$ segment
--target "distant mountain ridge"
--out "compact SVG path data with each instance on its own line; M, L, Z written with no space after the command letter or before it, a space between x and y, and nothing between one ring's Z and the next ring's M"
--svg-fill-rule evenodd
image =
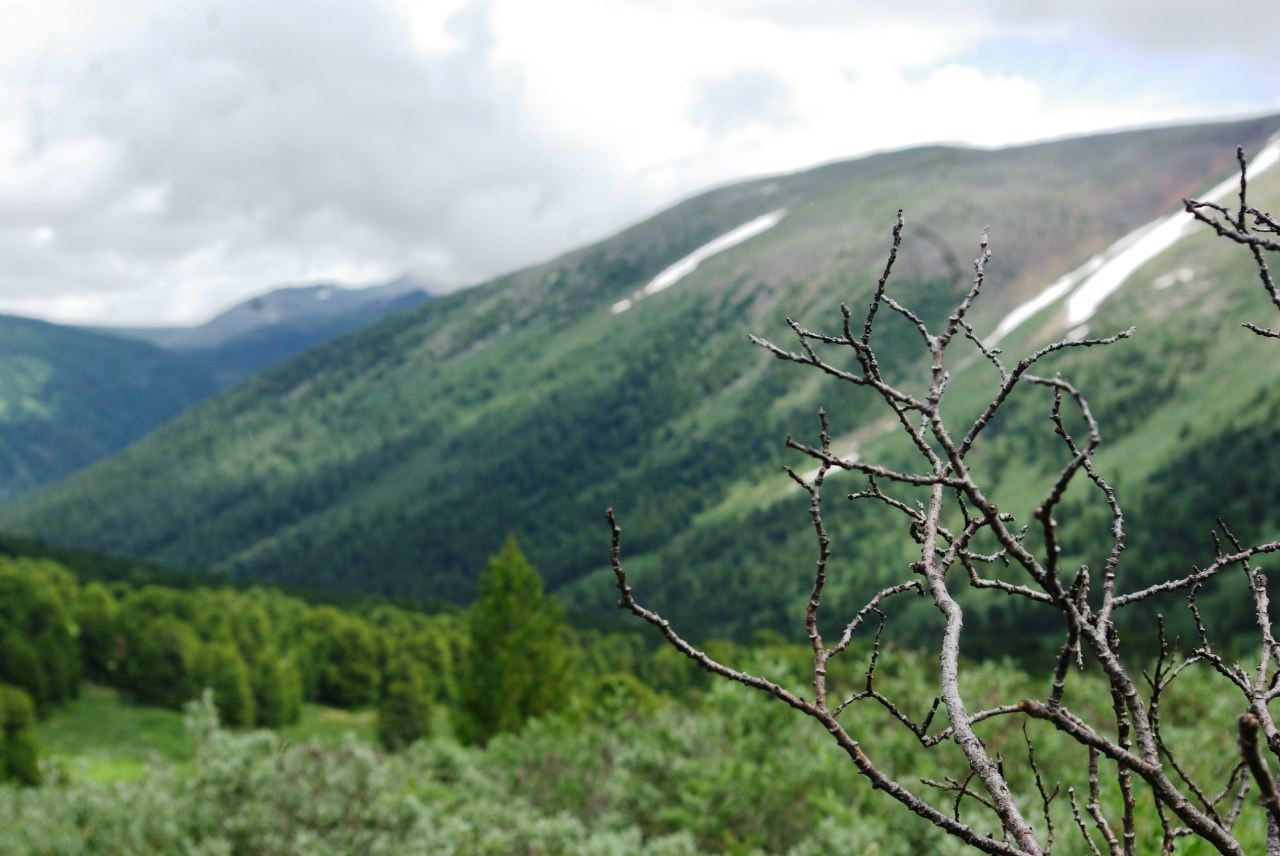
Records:
M894 213L904 207L908 225L889 291L930 321L952 308L955 267L967 270L983 226L993 227L986 295L967 317L984 334L1058 278L1232 174L1237 144L1256 152L1280 123L1272 117L1243 122L1134 131L987 152L931 145L742 183L697 196L597 244L392 316L255 376L188 412L117 456L0 509L0 526L16 534L247 578L465 601L474 594L475 572L511 533L561 597L579 609L612 605L602 508L614 505L624 526L633 582L674 621L744 636L802 614L814 549L805 505L779 467L805 462L783 449L783 436L812 434L822 405L839 445L895 460L897 437L869 420L855 391L778 363L745 340L748 331L789 344L786 316L814 330L838 326L840 304L864 307L883 269ZM1274 355L1236 326L1267 311L1248 257L1199 232L1147 261L1088 320L1096 332L1138 325L1140 335L1109 350L1055 354L1040 371L1064 371L1093 397L1107 439L1097 463L1120 472L1122 498L1141 512L1144 484L1170 470L1187 437L1213 448L1229 434L1265 451L1280 403ZM1056 448L1043 409L1016 404L987 431L975 464L990 467L1002 510L1025 501ZM903 562L904 532L859 528L861 506L849 506L826 521L842 551L827 592L834 609L882 579L877 569ZM1011 360L1065 334L1065 309L1049 300L999 343ZM917 331L889 312L875 331L881 364L904 376L921 366ZM660 273L757 218L786 209L770 228L712 255L667 289L643 291ZM949 402L970 407L988 381L982 360L954 365ZM1280 204L1280 180L1268 173L1253 187L1259 206ZM1066 548L1100 566L1083 535ZM1205 400L1232 401L1230 426ZM1223 490L1207 483L1196 502L1213 503ZM1153 540L1135 530L1134 551ZM989 616L1016 629L1020 617Z
M324 285L283 288L241 304L197 327L117 329L63 326L29 319L0 316L0 501L8 500L68 474L132 443L187 407L268 366L283 362L309 347L365 326L391 313L411 309L431 296L421 284L405 277L387 284L363 290Z
M352 288L326 283L280 288L237 304L201 325L178 327L94 328L98 332L149 342L161 348L183 354L207 367L223 386L290 358L311 346L362 327L386 315L415 307L432 296L428 287L407 276L379 286Z
M120 449L181 410L215 392L218 385L202 366L184 357L163 351L155 346L25 318L0 316L0 498L10 499Z

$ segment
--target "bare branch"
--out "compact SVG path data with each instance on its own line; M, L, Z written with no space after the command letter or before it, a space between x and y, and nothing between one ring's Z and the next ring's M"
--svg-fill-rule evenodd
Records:
M1260 726L1258 718L1253 713L1245 713L1239 719L1239 744L1242 757L1260 791L1259 802L1268 811L1271 825L1280 826L1280 794L1277 790L1276 783L1265 760L1261 754L1257 737Z
M1095 465L1102 430L1085 394L1061 374L1033 374L1036 365L1068 349L1111 346L1134 335L1133 328L1102 338L1053 342L1009 365L975 333L967 317L981 294L991 253L984 230L969 286L945 321L931 330L925 316L890 293L891 276L904 241L904 216L899 210L886 263L859 326L844 304L837 334L815 332L787 318L800 350L792 351L752 335L751 340L780 359L819 370L882 406L916 453L908 463L836 456L825 411L820 409L817 445L787 437L786 446L818 462L809 478L785 471L807 494L817 553L803 623L813 658L813 702L772 681L720 663L682 638L661 615L640 605L634 598L620 559L620 529L611 511L612 565L621 597L619 605L658 628L669 643L709 672L767 693L821 723L875 788L969 846L988 853L1047 854L1055 840L1051 805L1061 791L1047 786L1025 720L1042 719L1088 753L1088 797L1084 803L1068 788L1072 820L1091 854L1153 852L1154 842L1139 842L1139 800L1160 820L1161 852L1172 852L1178 838L1195 835L1221 854L1244 854L1232 831L1249 785L1246 763L1261 787L1276 842L1267 853L1280 856L1280 796L1263 760L1257 735L1280 757L1280 732L1267 705L1280 696L1280 644L1271 628L1268 579L1256 559L1280 552L1280 540L1246 546L1222 524L1229 548L1218 541L1213 562L1130 592L1117 591L1127 523L1115 490ZM874 576L878 589L851 615L833 646L823 640L824 598L831 582L833 547L821 504L827 477L840 470L863 474L867 486L847 497L879 505L905 524L918 552L897 580ZM964 679L961 649L968 597L1009 598L1043 611L1063 634L1055 640L1046 698L977 704ZM970 455L1018 390L1038 387L1049 392L1048 414L1067 460L1050 478L1027 524L1002 509L971 466ZM1162 704L1173 681L1201 662L1239 694L1247 710L1239 728L1242 758L1219 791L1196 783L1162 720ZM937 692L924 718L917 721L877 680L889 600L908 591L927 597L943 618L935 649L939 670ZM965 770L919 780L949 797L935 806L875 765L849 730L863 711L878 709L915 737L922 751L956 746ZM1149 675L1121 654L1116 611L1175 592L1184 592L1199 644L1188 658L1178 661L1157 617L1157 657ZM1220 656L1196 600L1200 587L1238 565L1247 586L1260 645L1256 664L1247 669ZM1248 247L1271 302L1280 310L1280 298L1263 253L1280 250L1280 222L1248 204L1246 163L1241 152L1239 207L1187 201L1188 211L1220 235ZM1107 511L1111 529L1097 592L1089 566L1062 568L1064 534L1056 517L1068 515L1081 488ZM875 324L882 308L900 316L914 329L930 359L924 370L925 391L911 393L886 380L878 356ZM1027 769L1035 786L1045 827L1042 843L1016 801L1002 759L979 738L975 725L1021 719ZM958 425L942 411L954 369L980 359L996 368L999 380L972 421ZM828 668L832 658L846 653L871 616L879 619L861 686L836 688ZM1112 700L1108 712L1086 704L1074 711L1067 706L1069 675L1089 667ZM1103 812L1100 761L1121 801L1114 825ZM962 820L962 809L999 821L999 836L982 835ZM956 344L977 351L958 364L948 350ZM947 726L933 735L928 732L941 709ZM1280 338L1280 333L1245 325L1260 335ZM974 590L957 599L957 585Z

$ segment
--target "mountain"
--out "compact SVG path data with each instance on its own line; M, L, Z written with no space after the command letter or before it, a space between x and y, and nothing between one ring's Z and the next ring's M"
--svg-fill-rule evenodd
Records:
M417 282L405 278L363 291L323 285L281 289L238 305L202 326L182 328L77 328L0 315L0 501L11 499L66 475L127 446L179 412L249 374L281 362L315 344L342 335L392 313L415 307L430 296Z
M405 276L383 285L359 289L323 284L282 288L242 302L200 326L180 327L98 328L99 332L141 340L171 351L179 352L208 367L224 386L289 358L314 345L363 327L389 314L412 308L432 296L426 287Z
M614 505L626 530L628 565L645 597L676 621L744 636L759 627L790 627L803 612L815 550L806 499L779 471L807 460L783 448L784 435L815 436L817 407L825 407L838 446L895 459L904 449L855 389L775 361L746 340L749 331L790 346L785 316L812 329L839 328L839 303L864 307L884 266L894 214L904 207L908 223L889 291L933 322L957 299L953 272L976 254L979 232L990 224L993 254L986 295L967 317L986 333L1069 271L1233 173L1235 146L1260 149L1280 118L1138 131L992 151L935 146L885 154L725 187L688 200L603 242L395 315L266 371L190 410L122 453L0 509L0 527L15 534L236 576L357 591L469 600L479 567L513 533L554 590L574 607L606 609L612 604L604 507ZM1065 351L1040 368L1070 374L1092 397L1108 440L1097 462L1116 474L1130 511L1176 506L1203 531L1234 485L1210 466L1217 453L1236 471L1261 463L1231 449L1277 457L1275 350L1235 326L1242 318L1271 323L1248 256L1200 230L1142 264L1086 323L1098 332L1138 325L1139 335L1108 350ZM986 462L1003 507L1023 509L1054 463L1047 404L1016 402L989 432ZM838 551L827 603L848 603L905 561L906 532L877 527L860 504L832 508L827 521ZM1006 334L1000 345L1014 358L1070 330L1061 295ZM917 332L891 313L876 328L880 359L903 377L922 368ZM972 405L994 380L981 359L954 365L950 399ZM1094 519L1084 508L1069 552L1089 560ZM1161 548L1155 528L1134 532L1134 551L1154 562ZM1193 466L1206 483L1170 502L1169 486ZM1259 203L1280 194L1271 174L1254 184ZM992 613L992 623L1017 632L1025 616ZM1265 515L1245 513L1241 534L1272 525ZM923 600L913 621L933 621Z
M12 498L120 449L186 407L212 394L218 388L212 377L198 364L150 345L23 318L0 316L0 498Z

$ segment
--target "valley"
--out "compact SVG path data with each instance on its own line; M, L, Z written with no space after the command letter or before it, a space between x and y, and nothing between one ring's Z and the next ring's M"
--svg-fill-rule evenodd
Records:
M880 273L894 210L906 208L905 244L889 291L929 317L947 305L983 225L992 225L990 288L972 313L979 329L995 330L1005 353L1028 352L1082 323L1065 287L1045 292L1067 270L1087 295L1089 261L1125 235L1180 208L1182 196L1207 192L1231 174L1235 144L1260 152L1276 128L1269 120L1131 132L1004 150L914 149L738 184L695 197L606 241L395 315L259 374L189 410L138 444L59 483L0 508L0 527L15 534L249 580L466 603L474 593L474 562L514 533L560 597L575 610L604 613L612 607L602 509L612 504L628 529L637 577L665 611L709 634L746 638L757 628L790 629L804 598L805 512L782 472L784 435L809 432L819 404L862 456L893 454L895 439L860 422L858 400L830 380L796 376L747 343L747 333L781 339L784 315L816 328L837 321L839 303L861 304ZM1212 440L1224 429L1190 402L1210 377L1248 401L1237 418L1264 431L1274 394L1250 342L1207 336L1250 311L1254 278L1247 260L1193 233L1129 270L1126 287L1090 307L1093 332L1139 326L1139 335L1104 355L1065 354L1054 369L1079 374L1103 418L1108 442L1098 454L1133 490L1167 466L1177 431ZM1014 502L1029 495L1050 460L1013 428L993 431L992 463L1021 448L1020 465L1001 469L1000 484ZM853 511L832 523L850 549L841 561L870 567L902 560L888 532L855 538L860 515ZM889 319L882 332L881 358L913 372L909 332ZM990 380L976 364L956 370L957 399L976 396ZM1156 293L1152 281L1189 265L1197 276ZM835 596L853 599L879 577L873 570ZM1204 342L1192 364L1169 358L1191 341ZM749 239L705 252L754 222ZM677 287L653 289L684 258ZM1272 175L1258 180L1258 194L1274 193Z

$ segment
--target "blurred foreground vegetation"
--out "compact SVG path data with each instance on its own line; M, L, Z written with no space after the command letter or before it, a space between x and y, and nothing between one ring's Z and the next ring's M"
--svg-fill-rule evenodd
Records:
M18 646L5 645L6 693L31 698L44 719L7 734L4 750L41 743L43 760L0 790L0 853L109 853L286 854L352 853L559 854L827 853L904 854L961 852L958 845L869 787L825 733L773 699L708 677L648 634L570 628L552 602L527 612L556 627L545 669L568 669L557 696L526 715L491 720L478 734L474 709L500 707L509 677L490 679L488 705L467 684L474 632L501 638L504 628L454 612L432 613L370 601L341 609L270 590L80 582L72 571L48 559L0 559L0 610L9 638L28 640L28 684L15 688ZM1236 762L1233 702L1191 669L1164 700L1166 734L1191 775L1221 782ZM1043 724L996 718L981 725L979 734L999 754L1024 757L1028 737L1049 790L1061 784L1050 813L1064 853L1077 844L1066 788L1086 788L1088 758ZM950 742L927 751L880 706L854 705L843 716L876 762L922 792L967 768ZM808 651L764 631L749 644L706 642L719 658L804 691ZM884 644L875 684L919 720L929 708L938 664L910 650ZM966 674L979 704L1007 703L1048 691L1010 660L988 660ZM489 563L489 595L510 589L538 603L528 565L513 542ZM1074 710L1103 719L1111 704L1103 683L1086 672L1067 691ZM847 692L861 689L871 646L868 638L831 671ZM1260 846L1264 833L1262 810L1247 807L1241 840ZM1035 781L1014 781L1025 812L1042 821ZM518 657L536 629L523 628L507 651L492 649L486 658ZM1139 818L1139 830L1159 838L1155 816ZM1103 793L1104 809L1117 811L1119 794Z

